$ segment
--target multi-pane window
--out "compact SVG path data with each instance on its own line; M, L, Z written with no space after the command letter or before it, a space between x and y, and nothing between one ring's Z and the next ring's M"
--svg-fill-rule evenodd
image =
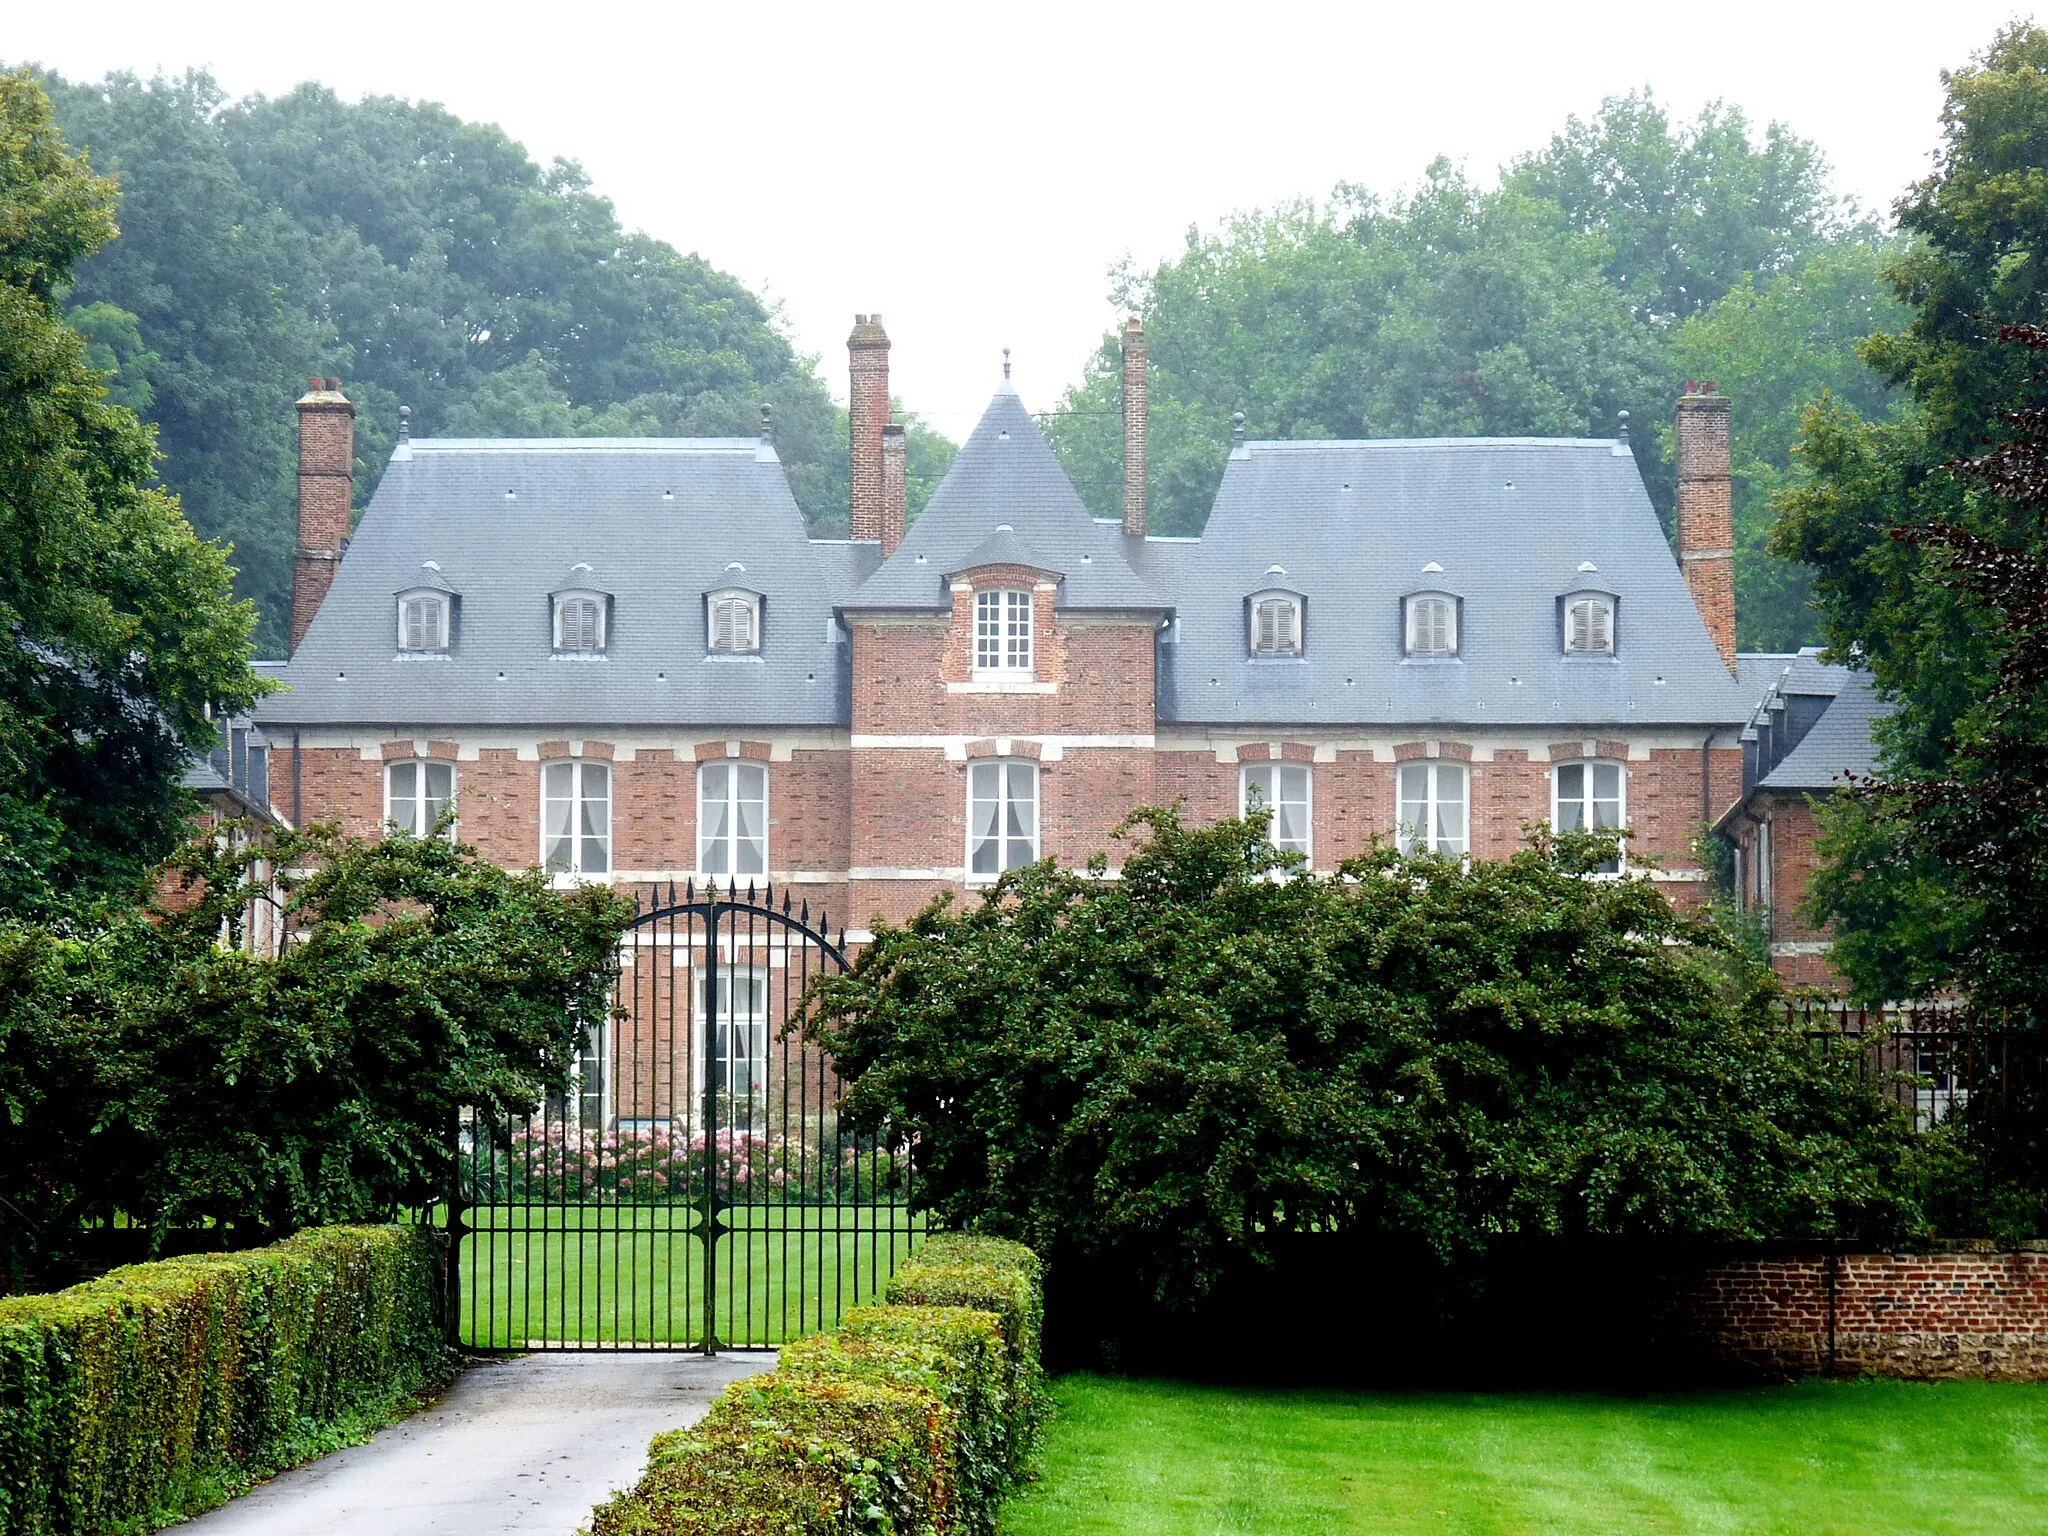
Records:
M1304 763L1256 763L1244 765L1241 771L1241 810L1245 815L1255 811L1269 811L1268 838L1278 848L1307 855L1311 853L1310 770Z
M1614 649L1614 606L1611 598L1596 595L1571 597L1565 604L1563 641L1565 652L1576 654L1611 654Z
M401 596L398 601L398 641L400 649L410 651L438 651L448 649L448 600L443 594L416 593Z
M1038 767L1031 760L980 760L970 765L968 867L971 877L991 878L1005 871L1021 868L1038 859Z
M600 652L606 647L606 601L601 594L572 594L560 595L556 600L555 646L559 650L573 652Z
M761 627L758 595L744 592L712 593L708 598L707 625L707 648L712 652L751 653L761 649Z
M768 871L767 768L756 761L716 760L704 763L699 769L698 869L711 875L763 875Z
M712 1025L714 1087L720 1094L746 1098L758 1098L767 1087L769 979L763 971L720 967L714 979L709 970L698 972L697 999L701 1015L709 1015ZM701 1066L703 1031L694 1031Z
M387 767L386 822L418 838L432 835L452 806L455 788L455 766L450 762L399 759ZM443 834L453 839L455 826L451 818Z
M975 640L974 667L977 672L1030 673L1034 666L1032 642L1033 593L1019 590L992 590L975 593Z
M1298 654L1303 648L1300 600L1294 597L1282 595L1263 595L1253 599L1250 608L1249 647L1255 654Z
M1407 599L1405 649L1411 655L1454 655L1458 649L1458 605L1455 597L1439 594L1421 594Z
M1559 831L1603 831L1617 829L1624 825L1624 765L1611 761L1562 763L1556 768L1554 783L1555 805L1552 825ZM1601 864L1600 873L1616 873L1622 868L1618 859Z
M548 871L593 874L611 870L610 779L609 764L577 759L544 764L542 782L542 864Z
M1468 772L1463 762L1423 758L1400 765L1398 781L1398 846L1403 855L1429 851L1460 858L1468 852Z

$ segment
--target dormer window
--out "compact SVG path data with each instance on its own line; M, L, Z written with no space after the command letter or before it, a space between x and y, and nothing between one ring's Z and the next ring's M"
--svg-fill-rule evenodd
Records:
M744 591L728 590L709 594L707 598L707 650L716 653L757 653L761 648L761 600L758 594Z
M1267 592L1254 595L1249 601L1248 646L1252 653L1262 655L1297 655L1303 650L1303 606L1301 598L1293 594L1280 592Z
M1027 591L1003 589L975 593L974 671L977 675L996 674L1009 677L1028 676L1033 672L1033 594Z
M1614 654L1614 598L1604 594L1576 594L1566 599L1563 606L1563 650L1568 654Z
M1459 601L1455 596L1439 593L1423 593L1407 597L1405 608L1405 652L1412 656L1455 656L1459 647Z
M554 647L557 651L593 653L603 652L607 647L609 600L605 594L591 591L567 591L554 596Z
M450 594L439 591L415 591L399 594L397 600L397 644L402 652L440 652L449 649Z

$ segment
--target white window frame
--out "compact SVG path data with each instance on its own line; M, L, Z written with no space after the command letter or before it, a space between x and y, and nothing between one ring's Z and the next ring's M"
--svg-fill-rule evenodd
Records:
M1625 762L1613 759L1587 758L1560 762L1553 765L1551 776L1552 799L1551 824L1556 831L1589 830L1618 830L1627 826L1626 807L1628 776ZM1597 776L1602 769L1614 771L1616 793L1611 797L1597 794ZM1569 798L1565 793L1566 775L1574 770L1581 771L1581 794ZM1606 875L1618 875L1623 871L1626 847L1622 844L1622 857L1601 866L1595 873ZM1606 824L1599 823L1599 805L1612 802L1614 821Z
M720 991L726 994L727 1008L719 1012L715 1023L723 1028L725 1049L719 1053L728 1065L736 1059L731 999L741 981L758 1006L749 1006L744 1026L752 1079L745 1094L736 1094L728 1072L723 1092L758 1103L766 1098L770 1066L769 1027L772 1010L771 971L766 968L721 962L715 969ZM686 1118L693 1124L701 1119L706 1082L705 1015L713 1011L709 1005L713 967L693 966L692 1003L696 1010L691 1031L691 1089Z
M608 647L609 612L610 602L607 594L591 590L569 590L555 594L553 600L553 649L566 654L602 654ZM566 644L565 617L570 604L592 603L595 611L594 644L588 646Z
M760 594L744 589L724 589L707 593L705 610L706 630L705 642L707 653L722 655L743 655L758 654L762 647L762 606ZM721 610L732 616L731 639L728 644L719 644ZM748 633L743 637L739 636L737 618L743 613Z
M1470 855L1472 824L1470 798L1471 777L1468 763L1456 759L1416 758L1396 765L1396 821L1397 847L1404 856L1427 850L1462 859ZM1455 838L1440 832L1441 812L1452 804L1459 808L1461 831ZM1423 796L1410 796L1413 773L1425 773ZM1423 807L1423 819L1418 825L1406 814L1411 804ZM1455 796L1447 791L1455 783Z
M429 816L426 808L437 805L451 809L455 802L458 772L456 764L441 759L399 758L386 763L383 826L396 825L400 831L422 838L432 835L439 813ZM439 776L434 770L446 775L446 793L438 796L429 793L427 783L430 778ZM410 774L414 787L410 793L401 796L396 785L402 774ZM456 817L451 815L441 835L452 843L456 837Z
M1403 622L1404 653L1409 656L1430 657L1455 657L1460 653L1461 635L1461 603L1455 595L1441 592L1414 593L1404 599ZM1445 611L1444 631L1447 644L1441 648L1424 649L1418 645L1421 615L1424 604L1442 604Z
M969 883L992 883L1007 870L1026 866L1042 857L1042 782L1039 763L1028 758L989 757L970 760L967 773L966 876ZM1011 831L1013 807L1028 805L1030 826L1021 833ZM994 869L978 869L976 856L979 845L994 842ZM995 819L990 832L978 835L978 809L992 805ZM1028 787L1028 795L1020 800L1015 793L1020 784Z
M1268 840L1278 849L1300 852L1305 858L1313 858L1313 775L1309 764L1285 761L1251 762L1240 765L1240 816L1249 815L1255 807L1273 813L1268 825ZM1298 817L1299 837L1281 835L1282 828Z
M420 654L445 652L449 649L453 596L445 591L430 588L416 589L396 594L397 647L399 651ZM408 610L411 605L428 602L435 604L436 618L431 643L409 644L412 627L409 622Z
M598 875L612 872L612 791L611 764L602 760L567 758L541 764L540 862L543 869L552 875ZM602 816L596 832L585 832L585 807L601 806ZM552 807L567 804L569 820L564 830L552 830ZM565 837L569 845L567 862L554 862L549 845ZM570 792L565 796L556 791L556 785L567 782ZM601 797L592 792L594 783L603 787Z
M1269 590L1254 594L1247 602L1247 648L1251 654L1261 656L1292 656L1304 654L1305 648L1304 602L1298 594L1282 590ZM1262 644L1267 626L1264 621L1268 609L1285 618L1285 644L1278 624L1273 625L1272 644Z
M1016 588L994 588L975 591L973 613L973 680L1030 680L1035 674L1034 644L1035 592Z
M766 876L769 868L769 840L770 774L768 765L752 759L714 758L698 764L697 871L708 876ZM746 836L740 832L742 809L758 804L758 836ZM750 780L759 786L757 797L741 793ZM752 857L740 857L747 847L753 849ZM714 785L723 784L722 793L713 794Z
M1616 602L1610 594L1596 592L1579 592L1566 597L1562 606L1561 646L1564 653L1570 655L1614 655L1616 650ZM1578 633L1577 614L1583 608L1589 614L1585 644L1574 643Z

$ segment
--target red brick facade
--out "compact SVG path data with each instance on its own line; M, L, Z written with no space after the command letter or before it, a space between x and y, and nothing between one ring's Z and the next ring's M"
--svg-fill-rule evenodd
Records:
M1758 793L1751 796L1740 815L1730 819L1724 832L1735 851L1735 885L1738 904L1760 922L1775 973L1789 986L1844 991L1848 984L1831 962L1832 934L1828 928L1812 926L1804 909L1822 859L1816 843L1818 829L1813 800L1804 793Z

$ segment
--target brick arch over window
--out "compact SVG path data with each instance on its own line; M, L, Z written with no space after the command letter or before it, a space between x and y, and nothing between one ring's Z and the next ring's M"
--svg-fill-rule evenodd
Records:
M1022 566L1001 565L978 568L957 574L951 582L952 616L942 664L944 682L966 683L976 678L976 600L979 593L1002 591L1026 592L1031 597L1031 681L1041 684L1056 684L1066 676L1066 649L1054 618L1059 581L1054 574Z

